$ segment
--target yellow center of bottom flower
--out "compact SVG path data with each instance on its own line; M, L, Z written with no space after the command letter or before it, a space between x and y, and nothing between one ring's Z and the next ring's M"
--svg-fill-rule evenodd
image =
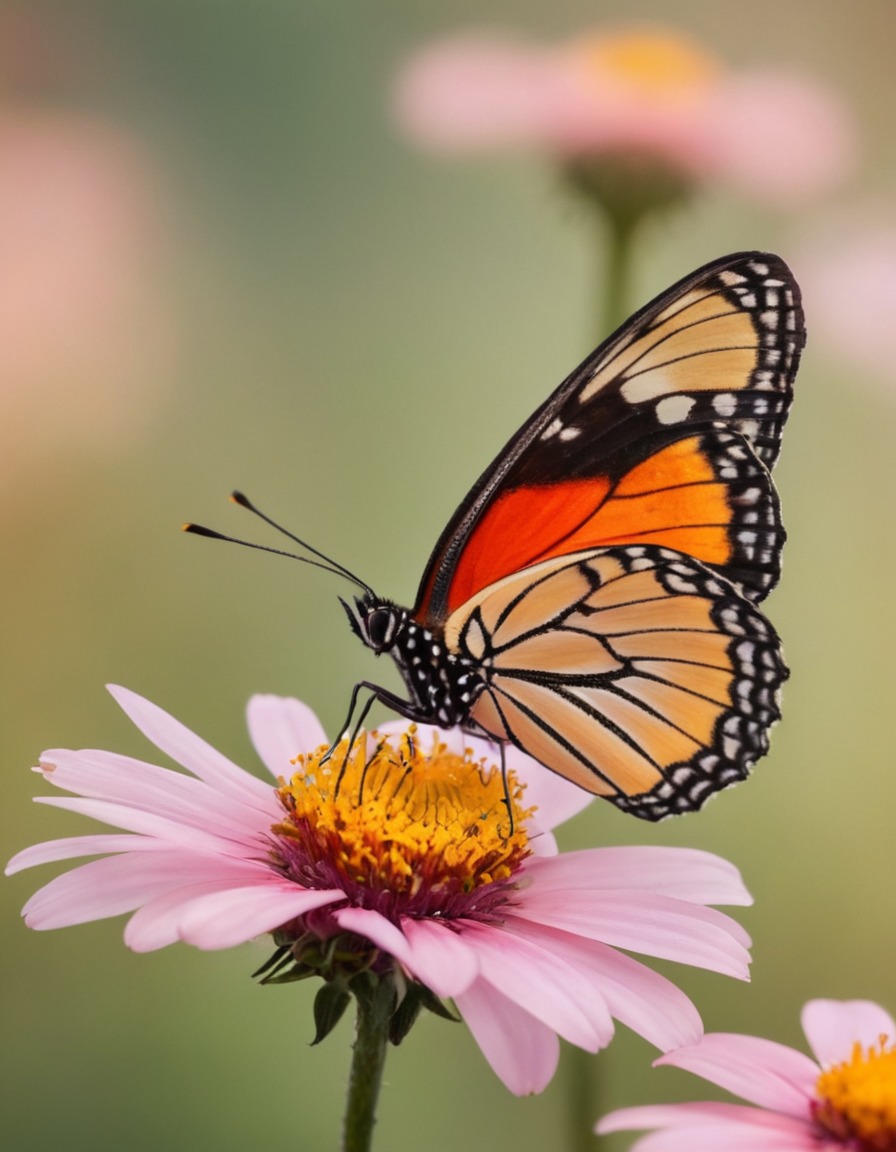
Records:
M530 851L523 821L532 812L521 807L522 788L510 773L506 792L500 770L472 759L472 754L456 755L437 742L422 748L414 727L398 738L360 737L350 749L344 740L324 762L326 747L297 758L298 771L277 792L288 816L273 829L288 873L309 886L340 886L353 901L373 908L386 895L395 911L425 914L460 912L455 901L483 887L508 882Z
M596 75L613 79L645 96L667 98L686 97L704 89L715 81L722 69L717 59L696 42L680 34L657 29L633 29L605 35L588 37L578 42L577 48L586 67Z
M887 1044L887 1037L882 1036L877 1045L864 1049L856 1042L850 1059L825 1071L819 1076L816 1087L818 1100L814 1117L823 1128L858 1152L896 1152L896 1047Z

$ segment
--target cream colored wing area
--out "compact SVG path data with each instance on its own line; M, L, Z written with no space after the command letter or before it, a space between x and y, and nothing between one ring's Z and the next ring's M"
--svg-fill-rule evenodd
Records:
M720 380L732 380L735 387L745 386L758 361L758 333L749 314L715 292L696 290L674 302L674 306L659 314L648 328L611 351L582 393L583 402L618 378L622 380L622 394L631 403L648 401L665 394L678 391L688 394L703 389L718 389Z
M469 710L472 724L500 739L513 742L548 767L582 787L636 809L638 797L677 793L676 777L702 780L701 799L683 799L681 807L697 807L706 794L743 775L767 744L766 730L777 716L776 689L786 674L773 630L727 581L696 561L662 548L630 546L589 551L544 562L491 585L449 619L444 635L450 652L479 664L485 685ZM671 810L668 805L637 812L655 819Z

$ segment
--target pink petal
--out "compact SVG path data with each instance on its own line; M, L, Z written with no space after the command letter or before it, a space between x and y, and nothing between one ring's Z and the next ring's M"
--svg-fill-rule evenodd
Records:
M129 912L173 888L202 881L257 875L259 866L170 849L165 852L120 855L92 861L59 876L37 891L24 906L23 915L28 926L40 930L64 927Z
M574 967L536 942L484 924L469 924L464 932L464 938L476 952L482 976L476 985L485 981L538 1020L569 1041L590 1051L595 1051L608 1042L613 1032L612 1020L597 988Z
M229 887L225 890L200 897L184 905L178 915L178 931L180 939L203 950L216 950L231 947L273 930L314 909L344 898L340 890L303 890L290 880L272 878L245 888Z
M170 843L139 835L117 834L100 834L98 835L64 838L31 846L18 853L10 860L5 869L5 875L11 875L28 868L42 864L81 857L123 852L170 850Z
M595 1129L600 1134L636 1129L659 1129L651 1135L636 1141L631 1152L727 1152L820 1152L817 1139L810 1125L788 1116L735 1104L707 1102L703 1103L648 1106L619 1109L602 1118Z
M542 840L547 841L550 831L567 821L590 805L595 800L592 795L547 769L515 747L509 745L506 750L507 767L513 770L517 777L526 786L522 801L524 808L535 806L535 811L526 826L536 855L548 854L543 851ZM550 855L557 853L556 845Z
M401 929L375 911L356 908L344 908L336 911L333 916L342 927L365 937L398 960L409 973L439 996L453 996L470 985L478 969L478 960L474 948L447 926L425 921L403 920Z
M641 891L614 890L598 892L576 891L563 901L553 892L541 892L534 886L524 891L514 911L516 916L619 947L716 971L743 979L748 979L749 954L742 942L746 935L737 923L716 910ZM538 860L538 866L550 860Z
M126 830L166 840L173 845L193 848L199 851L217 852L226 855L253 856L261 859L266 855L265 832L256 830L250 835L243 834L239 840L228 840L200 827L196 827L124 805L99 800L62 797L37 797L36 803L77 813Z
M273 788L268 784L263 806L222 794L200 780L184 774L117 754L96 750L53 749L43 752L39 769L49 783L65 791L109 801L119 801L133 808L167 815L184 824L192 823L201 828L213 826L222 833L240 835L247 830L254 831L279 819L280 811Z
M530 923L508 914L503 930L519 933L550 947L590 979L614 1017L663 1051L697 1043L703 1031L699 1014L687 996L669 980L637 961L601 943Z
M839 1001L827 999L817 999L808 1002L803 1009L801 1019L804 1033L820 1065L827 1066L850 1059L854 1044L859 1043L865 1048L877 1045L883 1035L891 1046L896 1040L896 1026L891 1015L874 1002L863 1000Z
M882 211L873 205L863 205L860 210L830 214L814 224L811 235L794 262L800 269L800 281L814 318L814 327L822 334L826 345L856 372L860 380L870 373L882 383L892 384L896 370L896 333L891 322L896 306L896 227L889 211Z
M838 186L855 167L858 149L856 127L843 104L827 89L810 79L789 72L731 75L721 87L714 109L717 115L715 148L720 175L754 196L790 207L811 196L827 192ZM767 163L770 155L776 156L775 164Z
M303 889L272 876L268 882L256 883L240 888L234 878L218 878L184 886L164 894L144 905L132 916L125 929L124 942L136 952L147 952L161 948L182 940L209 951L246 942L256 936L274 929L304 913L344 897L341 892Z
M764 1038L728 1033L709 1033L695 1046L677 1050L659 1058L657 1064L667 1064L687 1070L757 1105L801 1119L809 1118L809 1100L813 1098L819 1068L808 1056L784 1045Z
M270 785L246 772L157 706L129 690L110 684L109 691L132 721L153 744L195 775L218 790L250 804L266 805L269 801Z
M567 891L585 889L639 889L706 905L719 904L749 905L753 902L738 871L731 863L712 853L693 849L653 846L632 846L588 849L568 852L551 860L531 862L527 869L539 891Z
M354 907L347 907L335 911L333 915L341 927L365 937L385 952L392 956L405 966L409 967L411 952L408 940L397 926L376 911Z
M247 723L253 744L261 759L273 776L289 779L294 771L293 760L301 753L308 753L328 742L323 728L313 711L305 704L295 699L270 695L254 695L247 705Z
M434 149L469 150L539 142L554 99L555 76L544 52L503 38L472 34L447 40L423 50L410 63L396 85L396 117L411 138Z
M559 1058L559 1040L554 1032L504 996L489 983L479 980L455 998L455 1003L476 1041L492 1068L508 1089L517 1096L541 1092L553 1077Z
M461 933L453 931L444 923L406 918L402 923L402 929L409 946L407 966L409 971L422 983L440 997L453 997L468 988L479 972L478 958L475 950L469 946Z

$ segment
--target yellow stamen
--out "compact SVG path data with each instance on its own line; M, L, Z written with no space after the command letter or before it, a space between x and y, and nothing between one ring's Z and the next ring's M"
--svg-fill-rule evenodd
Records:
M511 775L508 782L512 812L512 832L500 771L473 760L469 750L462 758L438 744L421 749L414 727L393 740L360 737L350 751L345 740L322 765L325 747L297 758L298 772L278 790L288 816L273 832L303 845L303 857L332 867L341 879L362 888L412 899L419 895L468 893L485 884L509 880L529 851L523 820L532 812L521 807L522 788ZM367 753L368 742L376 751Z
M722 71L722 64L694 40L679 34L657 29L644 28L621 31L611 34L584 38L574 46L586 69L595 75L608 77L647 97L668 99L687 98L703 91L715 81Z
M816 1084L818 1102L815 1112L816 1120L833 1135L866 1152L892 1152L896 1147L896 1049L886 1036L881 1036L877 1044L864 1049L858 1042L853 1047L851 1058L822 1072Z

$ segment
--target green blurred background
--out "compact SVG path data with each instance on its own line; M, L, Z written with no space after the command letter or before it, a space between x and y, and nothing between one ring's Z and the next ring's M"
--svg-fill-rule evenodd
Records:
M266 539L225 497L236 486L384 592L408 603L435 536L483 464L594 342L594 283L601 236L537 158L488 157L449 163L415 152L390 122L389 87L403 60L429 38L483 23L553 40L616 17L661 19L697 35L736 65L796 64L832 84L853 107L864 139L859 177L823 210L892 197L896 180L891 81L896 12L888 0L756 0L751 4L556 1L329 3L318 0L43 0L0 8L0 192L19 201L0 210L0 317L19 358L6 373L0 481L3 491L3 856L36 841L85 830L87 823L30 803L45 787L27 771L43 748L93 746L151 755L102 688L117 681L156 700L241 763L255 765L242 714L252 691L295 694L314 706L331 732L343 716L349 684L374 668L345 626L334 581L320 572L180 535L185 518ZM709 1029L756 1031L798 1043L798 1009L809 996L872 997L895 1009L893 618L896 379L874 378L828 351L806 299L810 338L778 477L789 532L784 581L769 603L793 669L773 750L749 782L698 815L652 829L596 804L566 831L564 845L646 842L694 845L722 853L741 867L757 906L738 915L755 937L753 985L667 968L695 999ZM38 935L22 927L17 911L50 869L4 881L0 1141L13 1152L94 1152L336 1148L351 1038L348 1021L318 1049L310 1049L312 987L260 988L248 976L268 953L264 943L209 956L183 946L140 957L122 947L120 921ZM542 1097L516 1101L505 1092L463 1028L427 1018L389 1055L376 1144L382 1150L557 1147L566 1107L561 1078ZM709 258L742 248L770 247L796 262L807 218L760 210L731 195L711 191L649 234L639 253L636 303ZM650 1049L624 1031L592 1064L606 1107L704 1092L702 1083L649 1069ZM27 232L46 172L76 172L85 163L69 227L25 246L52 271L50 302L28 283L27 259L4 256L4 211Z

